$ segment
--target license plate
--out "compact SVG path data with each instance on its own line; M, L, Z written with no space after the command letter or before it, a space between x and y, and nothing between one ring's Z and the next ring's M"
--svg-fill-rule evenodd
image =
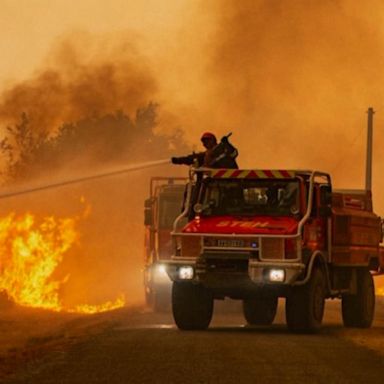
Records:
M239 239L218 239L217 242L217 246L220 247L230 247L235 248L244 247L244 241Z

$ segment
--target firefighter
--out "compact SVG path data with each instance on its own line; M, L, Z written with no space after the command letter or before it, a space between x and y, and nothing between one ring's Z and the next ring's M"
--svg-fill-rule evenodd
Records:
M239 168L236 162L236 158L238 155L238 150L231 144L230 144L228 139L231 134L223 137L219 144L214 134L206 131L201 137L201 141L206 150L205 152L194 153L183 157L172 157L171 160L173 164L195 165L198 167L221 168Z

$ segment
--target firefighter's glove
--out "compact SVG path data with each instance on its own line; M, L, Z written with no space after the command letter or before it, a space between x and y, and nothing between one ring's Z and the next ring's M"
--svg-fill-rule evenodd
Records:
M223 136L221 139L221 143L226 144L228 144L229 140L228 142L228 137L227 136Z

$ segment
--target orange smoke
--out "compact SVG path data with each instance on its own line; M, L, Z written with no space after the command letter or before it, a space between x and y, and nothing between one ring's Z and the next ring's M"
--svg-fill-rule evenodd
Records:
M64 123L71 123L87 117L100 116L120 110L131 113L141 106L148 104L153 98L157 88L156 82L144 59L140 56L132 43L126 41L117 43L83 33L76 33L58 41L47 59L47 65L35 73L30 79L20 82L7 90L1 95L0 104L0 119L3 123L14 124L22 113L26 113L35 131L51 133Z
M206 129L216 131L219 135L233 132L232 140L239 150L239 166L245 168L282 168L319 169L330 172L335 186L343 188L361 188L364 184L364 173L367 108L371 105L377 112L375 116L374 173L373 181L375 209L384 214L384 203L382 174L384 135L380 128L384 123L384 111L381 104L384 97L383 57L384 31L382 21L384 14L384 3L379 0L372 0L366 8L352 0L295 1L273 0L218 0L200 3L206 22L205 26L210 32L204 47L197 37L194 41L202 51L197 58L205 63L205 71L192 83L200 85L186 96L188 89L181 90L186 103L177 109L190 138L197 143L199 135ZM191 60L189 70L196 67L192 57L188 56ZM203 28L196 22L196 26L202 28L194 34L204 33ZM189 75L186 70L184 74L189 79L197 74ZM197 50L193 42L190 49Z
M14 302L21 305L48 309L56 311L63 311L85 313L94 313L109 310L123 306L125 302L123 295L113 302L109 302L98 305L79 305L69 309L64 306L60 297L60 290L69 276L60 277L56 275L58 268L63 261L67 252L79 239L79 234L76 230L76 224L79 218L65 218L57 219L53 217L46 217L38 221L31 213L18 217L12 213L0 220L0 291L4 289Z
M240 2L231 0L223 1L215 1L211 11L216 13L217 32L211 55L208 82L204 84L208 91L207 103L203 103L205 113L224 132L234 130L233 141L238 140L241 146L240 159L242 165L261 167L290 167L321 168L331 172L349 183L341 169L348 165L348 160L337 169L336 165L342 157L350 156L350 162L354 156L355 162L364 162L365 134L359 135L365 127L365 111L371 104L377 108L382 103L384 91L380 81L384 59L380 52L384 39L381 18L384 14L384 5L379 1L370 2L370 7L362 8L352 1L336 1L329 0L318 2L245 0ZM363 168L355 165L350 178L362 178ZM358 135L358 142L353 142Z

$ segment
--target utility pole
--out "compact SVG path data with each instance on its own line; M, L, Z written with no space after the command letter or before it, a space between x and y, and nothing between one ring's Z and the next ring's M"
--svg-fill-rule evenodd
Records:
M372 190L372 168L373 136L373 116L375 112L374 111L372 107L369 107L367 112L368 116L367 142L366 163L366 173L365 188L368 192Z

